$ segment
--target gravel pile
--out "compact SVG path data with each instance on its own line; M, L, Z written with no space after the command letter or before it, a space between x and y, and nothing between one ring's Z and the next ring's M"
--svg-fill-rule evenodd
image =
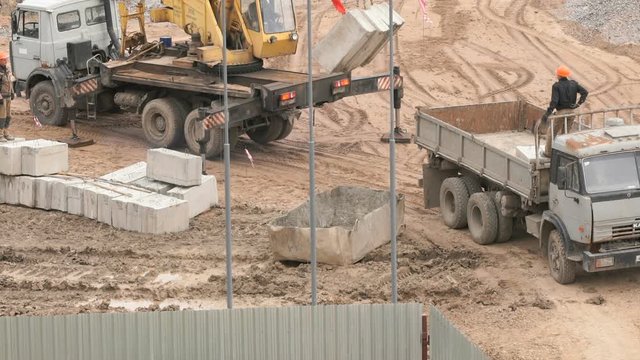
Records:
M596 31L600 33L609 41L616 44L633 43L640 43L640 0L567 0L565 6L567 13L567 19L575 21L588 29Z

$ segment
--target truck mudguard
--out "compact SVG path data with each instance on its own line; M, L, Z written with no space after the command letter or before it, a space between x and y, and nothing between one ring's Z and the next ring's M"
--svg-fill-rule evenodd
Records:
M73 107L75 102L68 89L67 79L71 79L72 73L67 66L63 64L59 64L58 66L51 68L38 68L32 71L27 80L26 93L27 99L30 95L31 89L39 82L45 80L51 80L57 96L63 98L63 101L66 107Z
M542 215L543 220L541 225L540 240L540 247L544 246L548 237L548 233L554 229L545 232L545 225L550 224L557 230L561 233L563 241L567 250L567 256L569 260L576 261L580 261L582 258L582 254L581 249L575 246L574 242L570 238L567 230L563 222L556 214L549 210L545 210ZM546 249L543 249L545 254L546 254Z

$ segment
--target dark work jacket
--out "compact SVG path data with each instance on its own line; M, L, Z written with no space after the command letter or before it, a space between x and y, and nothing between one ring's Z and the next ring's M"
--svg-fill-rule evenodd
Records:
M565 78L562 78L552 86L552 96L550 104L546 114L550 115L554 109L558 110L574 108L574 104L580 105L585 102L588 95L588 91L578 83L576 81ZM577 94L580 93L580 98L577 102Z

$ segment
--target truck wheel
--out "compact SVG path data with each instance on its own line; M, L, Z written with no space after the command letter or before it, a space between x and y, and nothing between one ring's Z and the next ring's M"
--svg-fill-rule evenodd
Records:
M197 108L189 113L185 121L184 128L184 134L187 146L192 153L197 155L200 154L200 145L197 140L196 124L199 116ZM213 159L221 155L224 150L224 128L220 127L210 129L210 139L206 144L205 154L207 158ZM238 127L229 128L230 146L232 150L234 148L238 140Z
M475 193L482 192L482 188L480 182L477 177L471 176L462 176L461 178L464 182L469 194L471 195Z
M269 122L269 125L256 128L250 130L246 133L251 139L257 143L265 145L270 142L277 140L283 132L284 122L281 118L276 117L272 117Z
M451 177L444 180L440 189L440 211L444 222L449 228L456 229L467 227L467 204L469 200L469 194L464 182L460 177Z
M567 258L567 251L561 235L557 230L552 230L549 235L548 244L548 258L550 273L556 282L563 284L568 284L575 281L576 271L576 267L575 263Z
M142 127L147 141L156 147L171 147L180 144L184 138L183 128L186 115L184 108L177 99L171 98L161 98L150 101L144 108L142 115Z
M479 244L486 245L495 242L498 234L498 221L495 203L490 194L484 192L472 194L468 200L467 214L468 226L474 241Z
M64 108L62 103L62 99L56 96L55 89L51 81L47 80L48 81L41 81L34 86L30 93L29 101L32 112L42 124L60 126L65 125L67 121L68 109Z
M497 191L493 197L495 202L497 214L498 222L498 234L496 240L497 243L501 243L506 242L511 239L512 235L513 235L514 219L510 217L503 216L501 210L501 199L502 193Z
M294 127L294 122L300 117L301 113L298 109L293 111L285 112L281 117L283 122L283 129L282 131L276 140L280 140L284 139L290 135Z

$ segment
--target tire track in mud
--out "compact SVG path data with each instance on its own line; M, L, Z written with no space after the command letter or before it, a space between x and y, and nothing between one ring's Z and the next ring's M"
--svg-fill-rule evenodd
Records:
M550 49L548 44L552 44L561 49L577 62L581 61L586 63L603 74L606 79L603 86L591 86L599 89L594 91L593 90L592 95L597 95L604 94L612 100L612 95L606 93L614 90L621 80L618 74L602 62L598 64L594 61L588 60L576 49L572 49L565 44L556 39L542 35L525 25L518 24L525 23L524 16L524 10L528 4L528 0L519 0L512 2L503 19L491 6L492 0L478 0L477 4L480 14L489 20L499 23L506 27L509 33L517 42L528 43L531 48L535 50L534 54L547 68L552 67L548 63L549 57L540 57L540 53L545 53L563 62L573 63L563 56ZM606 106L609 102L601 99L599 100Z

